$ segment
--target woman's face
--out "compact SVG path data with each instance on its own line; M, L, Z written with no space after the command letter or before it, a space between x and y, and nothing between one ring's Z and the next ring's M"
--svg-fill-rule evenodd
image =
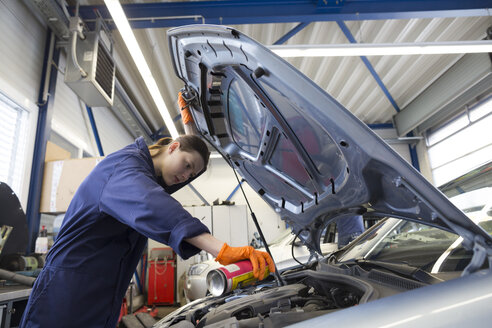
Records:
M169 186L184 182L197 175L204 167L204 162L198 151L182 151L179 142L174 142L168 145L167 150L163 153L164 155L162 159L158 165L162 176L167 186Z

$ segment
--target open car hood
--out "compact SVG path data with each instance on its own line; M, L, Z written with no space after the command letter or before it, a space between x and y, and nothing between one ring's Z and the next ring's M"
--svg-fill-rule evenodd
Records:
M310 248L320 252L319 243L321 231L327 222L349 213L360 214L371 210L376 215L385 215L420 221L458 233L464 238L465 247L472 247L477 237L491 246L491 237L473 222L362 122L313 82L288 63L260 44L234 29L222 26L204 25L191 25L168 30L168 40L176 73L184 82L191 101L192 114L199 131L264 200L281 216Z

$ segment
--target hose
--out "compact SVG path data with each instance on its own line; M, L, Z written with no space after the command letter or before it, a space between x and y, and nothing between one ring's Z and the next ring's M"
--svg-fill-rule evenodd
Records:
M26 275L17 274L8 270L0 269L0 277L1 279L10 280L27 286L32 287L36 279L32 277L24 276Z

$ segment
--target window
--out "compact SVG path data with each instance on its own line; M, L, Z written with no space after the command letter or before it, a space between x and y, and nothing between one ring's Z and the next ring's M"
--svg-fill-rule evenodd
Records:
M440 186L471 171L480 166L492 162L492 128L492 98L490 98L458 116L449 122L427 134L427 142L429 158L435 185Z
M26 141L28 132L27 127L29 112L24 109L13 102L7 97L0 93L0 180L8 184L17 195L21 195L22 189L22 183L25 161Z

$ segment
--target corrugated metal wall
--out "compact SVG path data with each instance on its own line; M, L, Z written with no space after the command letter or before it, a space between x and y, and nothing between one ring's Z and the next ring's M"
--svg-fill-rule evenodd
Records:
M42 26L31 14L20 1L13 1L1 0L0 5L0 87L2 91L8 94L8 96L28 110L37 109L37 100L41 74L46 31Z

